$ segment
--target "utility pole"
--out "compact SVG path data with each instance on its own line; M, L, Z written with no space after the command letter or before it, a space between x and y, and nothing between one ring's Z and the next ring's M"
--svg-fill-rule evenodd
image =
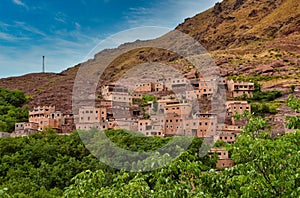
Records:
M45 56L42 56L42 72L45 73Z

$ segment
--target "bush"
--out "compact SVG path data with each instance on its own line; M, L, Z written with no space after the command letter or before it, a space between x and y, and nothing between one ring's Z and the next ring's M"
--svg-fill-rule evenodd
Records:
M263 103L253 103L255 104L251 104L251 108L253 113L256 115L261 116L265 114L276 114L277 112L276 107L269 105L271 104Z
M254 92L253 98L252 98L249 100L256 101L261 101L263 102L272 101L282 96L283 95L281 91L273 90L275 91L268 91L264 92L258 91Z

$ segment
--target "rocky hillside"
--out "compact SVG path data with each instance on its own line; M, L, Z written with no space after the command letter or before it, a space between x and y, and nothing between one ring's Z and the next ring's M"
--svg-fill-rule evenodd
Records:
M221 3L218 3L212 8L203 13L199 14L192 18L186 19L184 23L179 25L176 29L188 34L192 36L208 49L211 51L238 47L244 44L245 45L252 43L254 41L263 41L278 38L284 38L299 33L300 27L300 2L296 0L225 0Z
M280 89L285 90L292 84L299 85L300 72L299 68L300 64L300 2L297 0L226 0L217 4L212 8L192 18L186 19L184 23L180 24L176 29L191 36L202 44L210 52L216 63L221 69L223 76L239 76L242 80L246 76L260 80L264 85L264 89ZM0 87L11 89L19 89L25 91L27 95L31 95L30 107L34 105L56 105L58 109L66 113L71 113L71 100L74 80L79 66L87 67L90 65L97 65L102 61L103 55L111 54L115 54L125 46L123 45L117 49L105 50L97 54L94 59L68 69L58 74L50 73L45 73L29 74L24 76L0 79ZM187 61L183 59L177 54L163 50L151 48L136 48L116 58L107 69L102 77L102 81L113 81L130 68L138 64L149 62L159 62L169 64L179 69L184 73L188 72L193 73ZM137 46L141 41L137 42L125 45ZM97 74L97 69L90 72ZM159 42L160 38L155 40Z

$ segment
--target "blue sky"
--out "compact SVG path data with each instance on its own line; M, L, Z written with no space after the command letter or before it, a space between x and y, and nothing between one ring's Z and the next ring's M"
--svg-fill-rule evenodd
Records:
M174 28L186 18L192 16L213 6L218 0L107 0L42 0L0 0L0 78L19 75L41 71L41 56L46 56L46 71L51 72L59 72L81 62L86 60L87 54L101 41L119 32L133 28L148 26L156 26L163 27L161 32L157 31L140 37L128 39L128 38L121 39L120 43L133 41L139 39L147 39L158 36ZM118 44L112 44L108 47L116 47Z

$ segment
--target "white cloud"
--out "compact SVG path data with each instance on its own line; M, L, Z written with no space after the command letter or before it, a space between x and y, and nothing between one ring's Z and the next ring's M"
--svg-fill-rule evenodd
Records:
M45 33L38 29L29 25L24 22L16 21L15 24L17 27L29 32L37 35L44 36L44 37L47 36Z
M130 27L149 26L154 26L152 25L174 28L186 18L191 17L213 6L215 3L221 0L209 0L205 1L197 0L198 1L192 0L176 0L178 1L170 0L164 0L166 1L157 2L148 8L147 9L142 7L132 8L129 9L128 12L124 13L124 17Z
M54 20L55 20L62 23L67 23L67 15L61 12L60 12L56 13L56 14L54 18Z
M79 30L81 27L81 25L77 22L74 23L75 25L76 30Z
M20 0L12 0L13 3L19 6L20 6L24 7L28 9L28 6Z
M9 34L4 32L0 32L0 40L2 40L12 42L24 40L28 40L30 38L26 37L18 37L12 34Z

